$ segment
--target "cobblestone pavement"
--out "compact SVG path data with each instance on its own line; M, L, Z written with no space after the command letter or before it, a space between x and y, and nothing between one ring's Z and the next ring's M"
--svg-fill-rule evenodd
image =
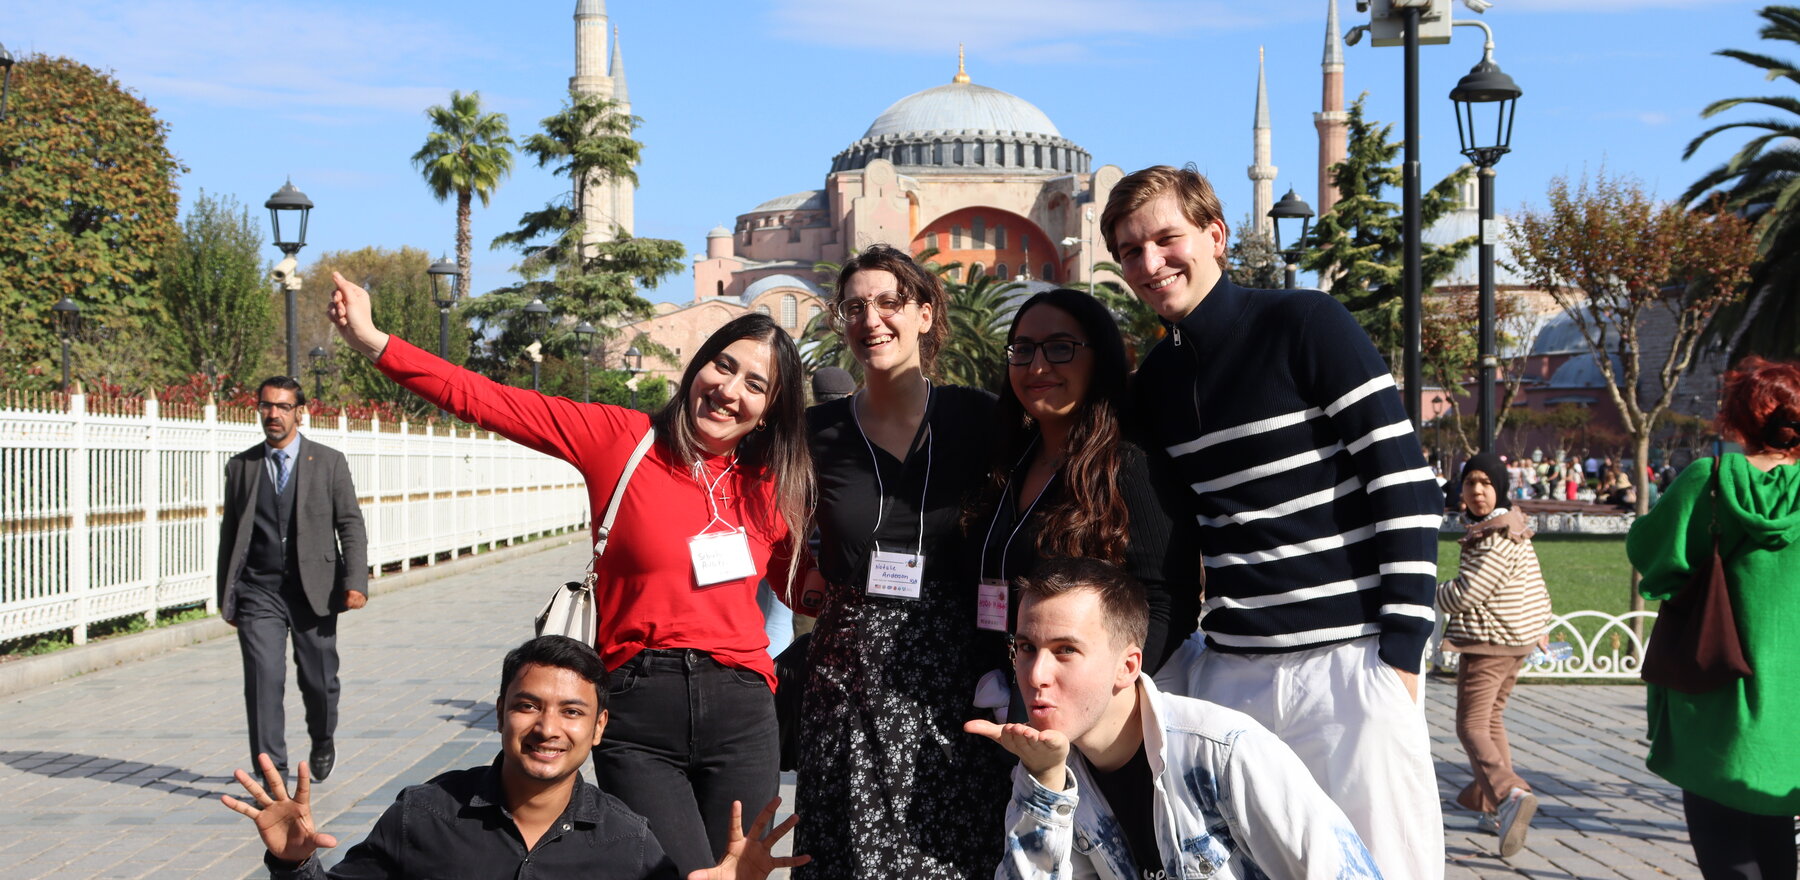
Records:
M247 764L239 658L234 639L219 639L0 700L0 878L261 877L261 848L248 821L217 802L237 787L228 774ZM315 789L315 812L323 828L340 836L342 850L356 842L401 788L449 769L486 763L497 749L492 710L501 655L529 635L528 620L548 586L580 570L581 544L562 544L538 553L375 598L366 609L345 615L340 622L343 690L336 771ZM1696 876L1673 789L1642 769L1642 691L1635 687L1526 685L1517 689L1508 714L1518 765L1543 799L1525 851L1505 862L1487 853L1496 838L1477 832L1473 814L1447 812L1448 877L1623 878ZM1469 778L1451 723L1452 685L1433 680L1427 690L1440 789L1447 801ZM307 744L297 690L289 684L289 752L304 756ZM791 774L782 790L792 804Z

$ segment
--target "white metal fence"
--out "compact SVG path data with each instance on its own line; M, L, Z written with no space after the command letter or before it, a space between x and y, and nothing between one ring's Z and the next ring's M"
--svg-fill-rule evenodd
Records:
M0 407L0 640L72 628L77 644L95 622L204 602L215 611L215 575L225 463L233 455L263 440L253 409L160 407L157 401L92 401L107 412L89 412L89 399L78 393ZM346 454L368 531L368 560L377 576L386 567L581 526L589 520L583 479L571 465L492 435L462 427L427 433L423 425L356 422L339 416L334 423L305 426L305 434Z
M1564 658L1544 657L1528 662L1519 675L1525 679L1612 679L1635 680L1640 678L1642 656L1648 634L1658 616L1654 611L1636 611L1616 616L1597 611L1583 610L1553 616L1548 631L1551 640L1568 645L1568 656ZM1434 650L1432 660L1443 671L1455 671L1460 654L1456 652ZM1633 628L1641 624L1646 637L1641 640ZM1437 645L1441 637L1441 630L1433 635L1433 646Z

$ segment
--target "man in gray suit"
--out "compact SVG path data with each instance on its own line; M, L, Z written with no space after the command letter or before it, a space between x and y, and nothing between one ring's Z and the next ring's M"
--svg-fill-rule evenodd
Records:
M344 455L298 434L299 408L306 402L296 379L274 376L260 385L257 406L266 440L228 461L217 582L223 618L236 628L242 656L251 759L264 752L285 775L287 765L284 706L286 647L290 634L311 744L308 764L315 779L324 780L333 769L339 686L336 644L337 612L364 607L367 590L366 540L363 519Z

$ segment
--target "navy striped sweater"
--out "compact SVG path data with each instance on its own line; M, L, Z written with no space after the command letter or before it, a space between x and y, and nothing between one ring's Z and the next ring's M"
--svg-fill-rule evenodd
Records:
M1244 653L1292 652L1377 634L1385 663L1417 672L1433 624L1437 537L1443 500L1407 418L1396 384L1364 332L1339 302L1322 292L1249 290L1223 279L1152 351L1134 379L1134 417L1145 441L1167 451L1192 492L1207 580L1201 623L1211 649Z

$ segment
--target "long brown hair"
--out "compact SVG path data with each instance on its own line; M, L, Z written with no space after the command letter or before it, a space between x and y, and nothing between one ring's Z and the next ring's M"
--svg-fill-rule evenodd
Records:
M726 323L701 345L687 365L676 393L652 418L660 439L683 467L693 468L700 459L704 448L696 433L689 397L699 370L737 340L749 339L769 343L775 360L774 391L763 417L764 426L741 439L737 449L739 465L759 479L773 481L776 512L786 523L794 549L789 566L790 580L797 569L799 549L808 534L815 493L814 476L806 434L803 371L795 343L769 316L751 312Z
M1043 512L1036 545L1042 557L1088 557L1123 565L1131 515L1116 481L1121 470L1122 416L1124 411L1129 363L1116 321L1103 305L1082 291L1061 288L1033 295L1018 308L1008 333L1009 344L1016 335L1020 319L1033 308L1053 307L1072 317L1083 329L1093 360L1093 372L1086 395L1073 412L1063 462L1056 473L1066 488ZM1004 489L1014 467L1038 438L1038 429L1025 414L1009 380L1002 383L996 408L997 433L989 485L982 494L982 511L1005 502Z

